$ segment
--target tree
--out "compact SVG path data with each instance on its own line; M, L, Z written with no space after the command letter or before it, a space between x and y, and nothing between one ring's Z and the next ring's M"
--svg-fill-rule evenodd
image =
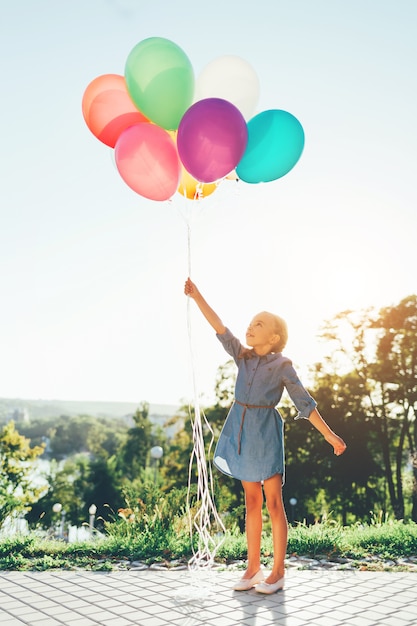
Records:
M119 454L119 464L125 476L128 480L133 480L139 477L145 468L147 463L148 455L151 447L152 439L152 425L149 419L149 404L145 402L141 403L133 416L134 426L128 430L126 441L122 445Z
M115 477L113 467L116 463L115 459L122 442L126 439L127 427L122 420L82 415L69 418L64 416L50 420L40 420L20 427L32 433L39 440L49 435L52 451L52 459L49 472L46 478L48 482L45 494L32 507L31 511L27 513L26 518L30 525L39 525L50 528L54 518L53 505L57 503L61 504L67 522L79 526L88 520L88 507L97 500L96 506L100 507L98 514L103 517L108 515L110 508L117 508L122 502L121 491L121 479ZM55 459L61 460L59 465Z
M409 463L413 473L412 508L412 519L417 523L417 423L416 419L417 403L417 296L409 296L401 301L399 305L383 308L371 326L379 331L375 362L371 370L372 377L380 379L382 404L387 410L391 419L397 426L397 449L395 455L395 491L393 479L389 481L390 494L395 506L397 517L404 518L404 498L402 480L404 463ZM381 438L385 440L383 429Z
M335 457L331 448L323 438L306 422L290 424L287 440L288 482L292 481L293 465L299 469L298 476L300 489L308 492L308 506L307 515L312 512L315 518L331 511L334 515L340 516L344 525L349 522L366 519L375 508L385 508L385 502L380 488L382 475L381 464L375 454L375 439L371 421L362 407L363 385L355 372L341 375L335 372L327 373L317 364L315 372L314 386L311 392L317 402L320 412L333 430L342 436L347 445L347 451L340 457ZM298 440L307 437L301 442L302 452L298 448L295 459L291 455L293 450L292 441L296 430ZM308 486L305 480L305 475L309 475ZM312 486L316 493L311 493Z
M54 425L49 427L47 433L50 439L50 447L53 458L62 459L74 454L81 453L91 453L95 455L113 456L121 440L121 434L126 431L126 427L122 422L103 418L98 418L86 415L71 417L61 416Z
M347 311L336 316L326 327L323 336L327 341L336 342L336 351L328 359L327 365L332 364L333 369L349 363L361 386L361 408L370 422L378 447L392 509L396 518L402 519L405 514L403 479L405 467L408 463L413 467L414 483L412 497L412 519L417 522L417 448L416 425L417 391L417 296L411 296L401 301L398 305L384 308L378 312L370 309L357 313ZM347 337L346 327L350 333Z
M30 509L32 504L37 501L43 492L43 488L34 486L31 481L31 475L34 461L43 453L44 447L40 446L30 447L30 440L22 436L15 428L15 422L11 421L0 430L0 527L10 514L17 514Z
M80 525L88 519L87 507L85 506L86 492L88 488L90 461L86 455L79 455L70 457L58 465L56 461L51 462L47 491L44 496L35 503L26 518L31 526L39 524L44 527L52 526L54 516L53 509L54 504L61 504L67 522L76 525Z
M122 490L124 481L117 466L116 457L107 458L99 457L92 461L89 467L84 495L84 509L86 514L90 505L93 504L97 506L97 521L99 526L102 526L103 521L107 521L114 518L117 514L118 509L125 505Z
M192 428L190 414L190 408L184 405L178 410L177 414L170 418L166 425L169 426L180 423L182 428L177 428L175 434L168 443L166 452L161 470L161 474L163 478L162 490L167 492L174 488L180 489L186 487L188 483L190 458L193 450L193 445Z

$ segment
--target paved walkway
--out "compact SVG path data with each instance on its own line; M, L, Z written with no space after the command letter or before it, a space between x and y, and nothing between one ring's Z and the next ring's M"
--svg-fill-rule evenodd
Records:
M231 584L241 573L226 571L197 572L181 571L157 571L148 569L143 571L130 571L106 573L78 571L16 572L0 572L0 624L6 626L30 625L37 626L137 626L163 626L167 625L190 626L206 624L212 626L266 626L277 624L288 626L415 626L417 622L417 573L409 573L309 570L288 570L285 590L270 596L264 596L252 590L248 592L235 592L230 589Z

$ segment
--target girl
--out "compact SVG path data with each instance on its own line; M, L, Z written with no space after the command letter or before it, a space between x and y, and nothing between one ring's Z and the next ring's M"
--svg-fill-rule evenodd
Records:
M336 455L340 455L347 449L344 441L331 430L316 409L316 403L302 385L289 359L281 355L287 340L287 328L283 319L268 312L258 313L249 324L246 334L246 343L250 348L244 348L240 342L224 325L220 318L207 303L194 283L188 278L185 284L184 293L195 301L204 316L215 331L224 348L234 359L238 368L234 402L223 427L214 455L214 465L223 473L241 480L245 495L248 559L246 572L233 588L240 591L254 587L258 593L271 594L283 588L285 569L284 563L287 545L287 521L282 498L285 469L284 462L283 421L276 407L280 400L285 387L299 412L296 419L307 418L333 448ZM265 580L260 564L263 491L272 526L274 560L272 571Z

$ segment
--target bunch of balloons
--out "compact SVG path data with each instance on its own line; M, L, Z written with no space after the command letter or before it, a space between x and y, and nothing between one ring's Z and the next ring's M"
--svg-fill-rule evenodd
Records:
M160 201L168 200L177 192L191 199L198 199L209 195L215 191L220 181L228 176L249 183L269 182L282 177L292 169L300 158L304 145L304 133L300 122L288 112L276 109L268 110L254 115L259 97L259 81L252 67L238 56L223 56L209 63L196 80L190 60L179 46L167 39L153 36L140 42L131 50L126 62L124 75L108 74L97 77L88 85L83 95L82 110L86 124L95 137L115 150L115 161L119 173L128 186L145 198Z

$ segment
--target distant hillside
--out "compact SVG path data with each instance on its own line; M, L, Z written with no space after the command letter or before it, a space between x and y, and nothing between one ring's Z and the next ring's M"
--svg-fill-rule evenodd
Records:
M48 400L16 399L0 398L0 422L4 423L10 419L15 415L25 421L33 419L38 419L54 417L65 415L70 417L78 415L88 415L96 417L119 418L125 417L133 414L141 403L121 402ZM167 418L173 416L180 406L150 404L149 411L150 418L154 421L160 422L160 418Z

